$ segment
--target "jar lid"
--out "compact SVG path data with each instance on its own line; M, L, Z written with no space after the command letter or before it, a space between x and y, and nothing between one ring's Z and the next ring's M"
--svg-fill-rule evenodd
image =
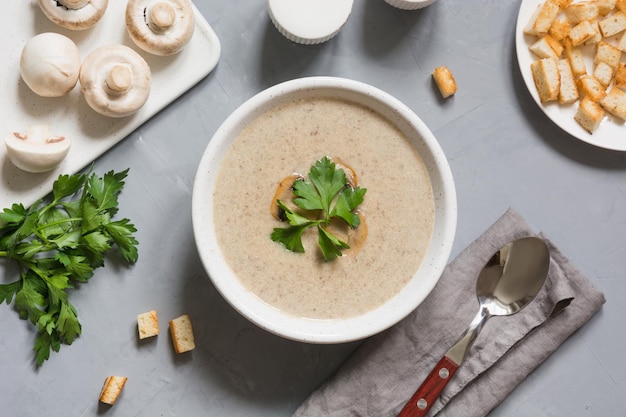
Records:
M385 0L388 4L399 9L408 10L414 10L423 8L433 3L436 0Z
M304 44L315 44L327 41L335 36L345 24L352 10L353 0L268 0L270 18L280 33L293 42Z

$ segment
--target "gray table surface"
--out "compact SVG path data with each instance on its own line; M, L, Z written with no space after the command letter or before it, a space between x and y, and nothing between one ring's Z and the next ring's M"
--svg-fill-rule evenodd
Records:
M191 194L196 167L211 136L228 115L249 97L276 83L305 76L326 75L345 77L372 84L402 100L431 128L446 153L454 175L458 197L458 227L452 258L512 206L538 231L543 231L608 298L601 311L523 382L491 415L498 416L617 416L626 414L626 326L626 281L622 275L626 268L626 154L589 146L558 129L535 104L522 82L515 54L514 29L520 1L482 0L441 0L421 11L407 12L394 9L381 0L356 0L348 23L336 38L317 46L301 46L288 41L272 26L265 1L195 0L195 4L221 39L222 53L219 64L211 74L94 163L97 172L132 168L120 200L121 214L133 220L139 230L140 260L133 268L114 265L99 270L93 280L71 296L83 324L83 335L70 346L64 346L38 371L32 364L33 329L5 305L0 306L0 416L287 416L358 347L359 342L340 345L310 345L282 339L256 327L232 309L213 286L202 268L195 248L191 220ZM177 356L171 347L166 321L185 312L192 316L198 347L189 355ZM126 375L130 378L117 404L110 409L100 406L97 399L105 376L112 374ZM136 314L157 308L164 329L158 338L139 343L136 336ZM450 100L441 100L430 77L433 68L447 64L457 79L460 91Z

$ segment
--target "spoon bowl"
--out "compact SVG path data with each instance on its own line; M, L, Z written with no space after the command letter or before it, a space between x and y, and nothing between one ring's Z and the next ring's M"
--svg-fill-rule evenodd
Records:
M534 237L526 237L508 243L494 253L477 276L476 291L480 309L465 332L443 357L401 411L398 417L411 417L424 416L438 397L461 364L486 321L493 316L508 316L520 311L533 300L544 284L549 270L550 256L548 247L542 239Z

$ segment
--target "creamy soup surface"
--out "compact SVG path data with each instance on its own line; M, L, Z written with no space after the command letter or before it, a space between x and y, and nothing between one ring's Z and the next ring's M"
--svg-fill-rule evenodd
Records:
M424 256L432 233L434 220L434 199L430 179L422 159L406 137L386 119L364 106L334 98L313 98L294 101L270 110L253 121L235 140L221 164L214 196L214 222L220 247L228 263L244 285L266 303L291 315L319 319L345 318L359 315L375 308L398 293L413 276ZM339 158L352 167L358 176L358 185L368 190L359 209L364 213L368 228L368 238L359 253L324 262L317 244L317 230L311 227L303 238L305 254L291 252L269 238L273 228L289 225L275 220L270 213L270 204L278 183L293 172L308 176L310 167L324 156Z

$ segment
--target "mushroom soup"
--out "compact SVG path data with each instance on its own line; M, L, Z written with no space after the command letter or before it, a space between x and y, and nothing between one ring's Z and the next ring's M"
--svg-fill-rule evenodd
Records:
M214 223L220 248L226 261L244 285L266 303L291 315L317 319L345 318L360 315L379 306L398 293L416 272L428 247L434 225L434 197L426 166L409 140L387 119L367 107L335 98L310 98L294 101L277 107L260 116L244 129L231 146L221 163L214 195ZM359 251L325 262L320 255L315 227L308 229L302 237L305 253L292 253L270 238L273 228L286 226L271 215L270 206L278 184L284 178L295 172L307 177L311 166L325 156L343 161L356 172L359 186L368 190L359 209L367 219L367 239Z

